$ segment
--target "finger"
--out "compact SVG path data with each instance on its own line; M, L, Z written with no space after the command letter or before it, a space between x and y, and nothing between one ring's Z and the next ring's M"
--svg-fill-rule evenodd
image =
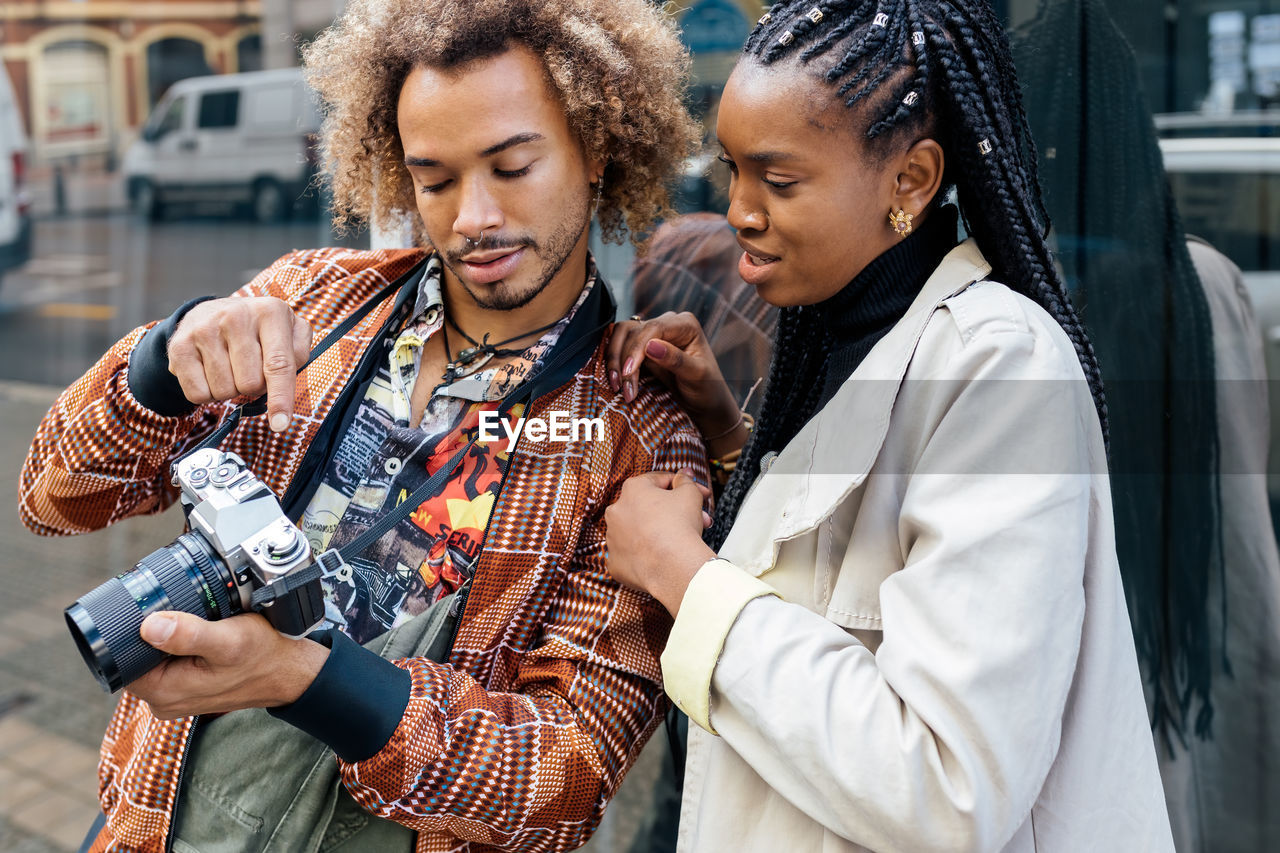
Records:
M659 470L653 470L632 479L646 482L659 488L666 489L671 488L672 483L676 476L674 472Z
M295 362L300 368L309 359L312 343L312 331L308 321L294 313L293 318L293 342Z
M611 388L615 393L621 390L621 370L623 362L622 354L627 344L628 338L640 328L640 322L628 320L615 323L606 350L605 358L608 380Z
M293 413L297 365L295 358L295 343L297 339L293 312L283 303L277 303L278 307L268 311L260 318L258 329L258 338L262 353L262 371L264 376L267 396L267 406L270 428L276 432L283 432L288 426Z
M170 346L169 355L169 370L177 379L187 400L197 404L212 402L214 398L205 378L204 366L193 346Z
M265 381L263 373L263 355L256 336L232 335L227 340L227 355L235 388L235 396L258 397L265 389Z
M207 388L211 400L220 401L232 399L238 394L233 370L222 328L218 323L212 322L193 329L190 334L190 344L194 349L202 374L202 381ZM234 338L234 324L228 336Z
M695 479L692 469L685 468L677 472L669 488L678 489L688 485L694 486L704 498L708 498L712 497L712 490L707 486Z
M702 511L703 528L706 529L712 527L713 521L711 514L705 510Z
M679 373L684 366L685 355L683 350L658 338L654 338L645 343L644 352L646 363L658 365L673 373Z
M194 615L179 611L160 611L146 617L140 627L140 636L147 643L160 650L176 656L203 655L206 650L203 628L209 624Z
M248 636L253 633L255 613L210 623L195 615L180 611L162 611L150 615L143 621L140 631L143 640L166 653L180 657L199 657L211 665L229 665L239 660Z

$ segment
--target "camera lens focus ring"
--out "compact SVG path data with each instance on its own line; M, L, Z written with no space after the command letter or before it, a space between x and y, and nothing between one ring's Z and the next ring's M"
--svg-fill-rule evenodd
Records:
M181 536L172 544L148 554L130 571L108 581L84 596L66 611L67 623L82 655L99 682L107 690L114 691L148 671L164 658L164 654L143 641L139 635L140 625L148 614L161 610L177 610L213 620L229 617L240 611L238 595L233 598L231 574L203 535L193 532Z

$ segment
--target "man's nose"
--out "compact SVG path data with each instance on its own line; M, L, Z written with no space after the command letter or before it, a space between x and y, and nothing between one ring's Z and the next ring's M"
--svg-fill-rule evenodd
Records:
M463 182L459 200L459 206L453 227L454 232L471 240L478 240L487 231L500 228L503 222L502 211L497 199L484 179L474 178Z

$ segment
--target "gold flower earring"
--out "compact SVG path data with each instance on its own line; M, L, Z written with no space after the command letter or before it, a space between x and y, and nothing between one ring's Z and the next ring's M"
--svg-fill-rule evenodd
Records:
M913 227L912 223L914 216L900 208L896 213L890 211L889 218L890 224L894 231L899 237L904 238L908 236L912 231Z

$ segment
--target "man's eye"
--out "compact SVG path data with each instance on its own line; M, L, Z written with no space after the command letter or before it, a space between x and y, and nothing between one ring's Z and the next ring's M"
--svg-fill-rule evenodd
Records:
M517 170L509 170L495 169L495 174L504 178L517 178L529 174L532 164L529 165Z
M727 166L731 172L736 174L737 170L736 163L723 154L716 157L716 159Z
M425 184L420 187L420 192L428 194L436 193L441 191L449 185L450 181L445 181L433 184Z
M763 179L766 184L777 189L786 189L796 184L796 181L776 181L765 178Z

